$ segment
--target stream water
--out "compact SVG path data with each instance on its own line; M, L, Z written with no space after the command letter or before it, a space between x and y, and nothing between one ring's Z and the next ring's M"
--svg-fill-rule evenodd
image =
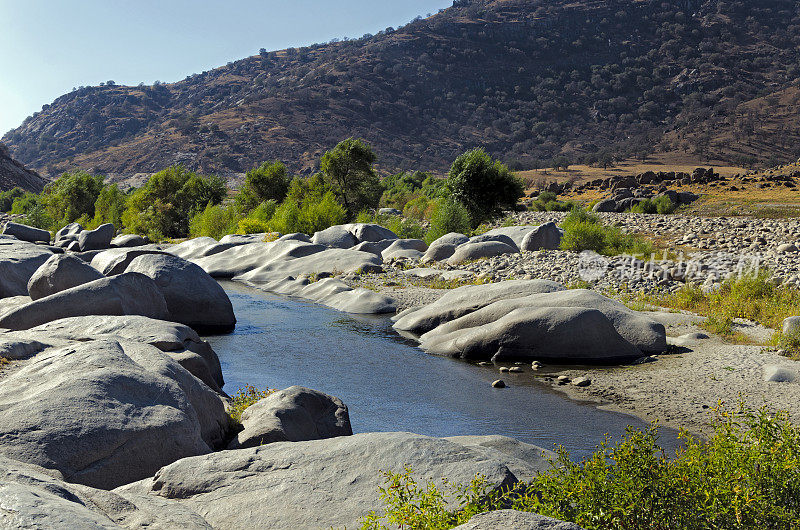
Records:
M354 316L318 305L270 294L233 282L222 282L234 306L238 322L235 332L227 335L207 337L220 358L226 383L224 389L231 395L246 383L261 388L284 388L294 385L305 386L339 397L348 407L354 432L405 431L434 436L501 434L549 449L562 444L576 460L589 455L607 434L617 440L629 425L645 429L646 424L635 417L600 410L594 406L573 401L554 391L531 374L502 374L509 386L504 389L493 389L490 382L501 377L496 369L424 353L411 342L400 337L392 330L390 318ZM670 451L677 445L675 431L662 429L662 444Z

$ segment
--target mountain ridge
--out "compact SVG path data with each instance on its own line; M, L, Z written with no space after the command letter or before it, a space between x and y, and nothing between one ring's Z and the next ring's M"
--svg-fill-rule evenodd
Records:
M47 182L35 172L28 169L22 164L12 158L7 147L0 142L0 191L6 191L16 187L22 188L24 190L34 192L41 192Z
M629 156L648 152L693 151L700 157L738 162L756 158L795 159L798 130L791 117L800 100L795 94L800 68L800 7L789 0L765 0L756 4L737 0L477 0L459 1L439 14L375 36L309 47L261 53L171 84L86 87L56 99L3 138L20 161L50 174L74 167L124 175L153 172L178 161L194 169L228 175L242 172L263 160L281 159L295 172L310 173L323 152L348 136L362 136L374 146L383 170L422 169L444 172L458 153L479 145L516 166L527 167L560 154L579 157L608 151ZM776 122L761 102L771 98L787 105L786 117Z

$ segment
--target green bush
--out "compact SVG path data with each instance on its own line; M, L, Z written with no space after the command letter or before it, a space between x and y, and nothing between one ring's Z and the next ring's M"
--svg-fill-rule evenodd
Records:
M275 200L268 200L261 203L248 214L247 218L257 220L265 223L271 220L274 215L278 205Z
M683 447L673 459L659 446L656 426L644 432L630 428L621 441L613 446L607 441L590 457L580 463L573 462L562 447L551 470L539 474L532 482L501 493L492 493L484 480L477 476L468 486L454 486L445 482L445 487L455 492L461 503L455 509L447 505L444 493L434 485L419 486L408 471L400 474L388 473L387 487L381 489L381 496L387 508L385 515L372 514L364 520L363 529L389 528L398 525L411 529L446 529L464 523L476 513L506 508L536 513L575 523L590 530L680 529L686 530L739 529L794 529L800 527L800 429L789 422L787 414L741 410L736 413L719 412L714 434L706 442L682 431Z
M277 202L283 201L289 191L290 181L286 168L281 162L276 161L271 163L265 162L247 172L244 185L236 197L236 203L240 213L247 213L264 202L271 200Z
M91 175L82 171L71 173L65 173L57 179L46 186L40 197L40 203L46 211L49 218L53 220L52 229L58 229L84 216L90 219L95 217L95 205L103 189L103 177Z
M20 196L14 199L12 204L11 213L18 215L27 214L36 207L40 205L39 199L39 195L29 192L27 192Z
M348 138L340 143L333 149L325 153L320 162L320 168L347 212L354 218L361 210L377 207L383 191L379 178L372 167L376 159L375 155L369 145L361 139Z
M628 210L631 213L654 214L673 214L677 207L668 196L661 196L655 199L646 199L635 204Z
M215 239L219 239L225 235L235 233L239 225L240 218L235 208L231 205L225 206L208 204L204 210L194 215L191 219L189 225L189 235L192 237L211 237Z
M632 234L624 234L617 226L603 226L597 216L578 207L574 207L560 225L564 231L561 244L561 250L581 251L590 250L601 254L610 255L628 254L650 256L655 250L652 244L640 236Z
M295 199L287 198L276 210L269 224L271 230L285 234L289 233L300 232L311 235L317 231L323 230L331 226L344 223L347 219L347 211L337 200L333 192L326 192L319 202L305 201L301 204Z
M15 199L25 196L25 191L18 187L15 187L10 190L5 191L0 193L0 212L10 212L12 208L13 203Z
M441 199L431 218L431 225L425 236L425 241L430 243L448 233L453 232L467 234L471 231L472 223L467 209L460 203L452 199Z
M239 221L237 229L237 234L253 234L268 232L268 223L262 220L251 218L244 218Z
M420 220L430 219L440 199L432 199L424 195L421 195L407 202L403 210L403 214L406 218Z
M359 223L377 224L390 230L402 239L422 239L425 234L425 230L423 226L413 219L406 219L401 216L380 215L366 211L362 211L355 221Z
M117 229L122 228L122 216L126 208L127 198L126 194L119 189L115 183L104 187L100 192L94 208L94 217L90 224L93 228L106 223L113 223ZM89 228L85 224L84 228Z
M227 192L223 180L214 176L201 176L180 165L174 165L153 175L143 187L132 193L128 201L128 205L122 217L124 225L132 232L148 236L155 241L165 238L186 237L189 233L189 222L192 216L204 210L208 204L213 206L221 203Z
M511 173L508 168L499 161L495 161L482 149L475 149L460 156L456 159L451 167L447 184L453 198L466 207L473 228L490 219L497 214L504 208L513 208L523 193L523 183Z

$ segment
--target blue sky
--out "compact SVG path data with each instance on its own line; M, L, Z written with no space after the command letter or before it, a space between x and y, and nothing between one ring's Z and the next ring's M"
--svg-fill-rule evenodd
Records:
M152 83L156 80L171 82L256 53L263 47L270 50L327 41L333 38L354 37L405 24L417 15L426 16L452 4L452 0L76 0L0 0L0 135L17 126L28 116L61 95L80 85L96 85L107 80L122 84Z

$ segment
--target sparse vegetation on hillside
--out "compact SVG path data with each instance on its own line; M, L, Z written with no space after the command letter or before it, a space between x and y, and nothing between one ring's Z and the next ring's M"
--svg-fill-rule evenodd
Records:
M169 85L82 87L57 99L4 137L18 159L34 168L61 171L70 167L98 167L101 171L130 174L170 165L176 152L195 153L191 169L222 174L247 169L265 158L291 161L291 170L312 170L322 151L343 137L363 137L385 155L383 168L425 167L442 172L459 153L478 144L520 170L556 160L561 167L580 160L602 166L617 158L644 157L655 152L690 153L701 158L719 158L745 163L795 160L800 136L795 125L800 89L794 86L800 72L800 7L792 0L609 1L473 0L394 30L354 39L255 55Z

